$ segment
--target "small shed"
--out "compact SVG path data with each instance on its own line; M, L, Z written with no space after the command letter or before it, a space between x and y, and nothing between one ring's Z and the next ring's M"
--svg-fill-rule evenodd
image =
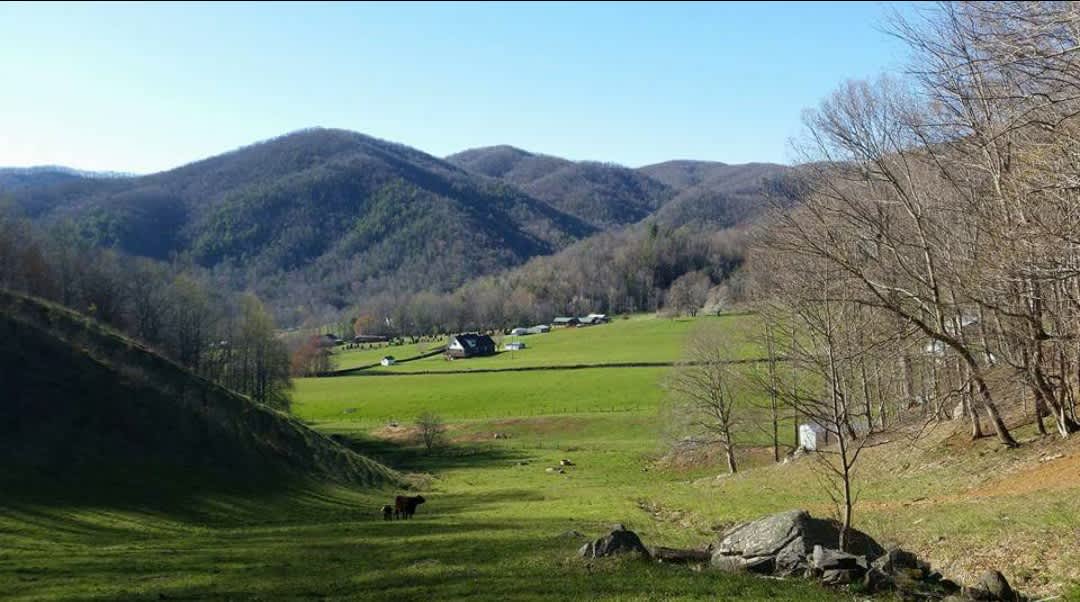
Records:
M816 451L821 446L828 444L827 432L824 428L817 424L813 423L804 423L799 425L799 447L806 451Z
M551 326L544 324L540 324L532 327L528 329L529 333L534 334L541 334L550 332Z
M385 356L380 360L380 364L385 367L387 366L391 366L396 364L396 359L392 356Z
M530 334L530 329L523 327L517 327L510 330L510 335L515 336L522 336Z
M514 351L521 350L526 348L526 344L522 342L518 342L509 342L504 345L504 350L509 351Z

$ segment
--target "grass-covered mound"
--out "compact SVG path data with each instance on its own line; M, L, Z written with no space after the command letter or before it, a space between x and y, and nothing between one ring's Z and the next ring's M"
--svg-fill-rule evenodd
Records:
M136 479L182 474L185 480L197 480L198 474L232 482L277 481L283 476L312 477L354 484L375 485L398 480L394 472L347 449L291 417L255 403L195 375L112 330L61 307L0 290L0 420L0 459L9 477L23 478L27 475L85 480L96 474L114 474Z

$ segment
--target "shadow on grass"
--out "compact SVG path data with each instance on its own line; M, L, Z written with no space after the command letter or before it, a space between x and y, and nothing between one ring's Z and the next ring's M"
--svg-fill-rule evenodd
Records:
M339 490L341 496L358 489L299 478L290 473L252 475L229 475L184 469L174 466L159 466L152 470L141 465L138 470L118 468L46 475L25 471L10 471L0 476L0 536L9 531L2 524L9 521L27 534L43 533L71 538L90 537L100 541L158 534L171 528L183 528L184 524L249 526L281 519L264 511L269 506L314 508L314 516L330 514L350 506L342 499L320 498L320 491Z
M206 541L196 541L176 555L146 554L147 560L134 564L124 563L124 554L110 551L100 556L83 555L56 559L63 573L76 574L107 585L97 599L114 599L137 595L170 599L293 599L305 597L412 600L472 598L483 599L622 599L837 600L846 598L800 581L779 582L745 575L693 571L686 567L619 559L586 562L575 557L575 551L586 539L561 535L566 529L575 527L595 533L596 525L579 525L559 517L510 520L425 521L357 523L311 530L262 532L254 539L245 539L246 545L215 549Z
M532 456L524 452L486 444L447 444L429 452L421 446L409 443L378 438L362 432L351 431L332 434L334 439L358 453L396 470L407 472L422 472L437 473L451 469L488 467L498 465L511 465L515 462L527 459Z

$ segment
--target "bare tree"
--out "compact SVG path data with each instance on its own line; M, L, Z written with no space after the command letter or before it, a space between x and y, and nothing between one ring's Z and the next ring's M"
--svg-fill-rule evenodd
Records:
M686 352L686 360L675 368L668 382L668 388L673 396L673 418L676 432L681 435L681 443L695 446L720 444L723 448L729 473L737 472L735 432L738 426L740 383L741 378L726 334L708 322L700 324L691 335Z
M430 411L426 411L418 416L416 424L423 444L427 452L430 453L436 448L442 445L446 430L445 424L442 418L438 415Z

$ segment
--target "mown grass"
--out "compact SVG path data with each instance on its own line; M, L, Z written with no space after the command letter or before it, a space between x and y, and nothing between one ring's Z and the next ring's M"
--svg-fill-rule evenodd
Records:
M686 338L694 327L707 323L730 334L735 356L741 359L760 357L757 348L745 340L756 320L752 315L727 314L719 316L706 316L695 318L664 318L651 315L636 315L606 324L582 328L556 328L549 333L516 337L505 336L500 339L504 343L514 340L526 343L526 349L512 352L499 351L495 356L448 361L439 355L378 370L395 373L442 371L460 371L648 362L674 362L682 358ZM400 358L418 355L416 346L404 346L383 350L368 350L335 352L336 368L346 368L375 363L388 353ZM430 343L425 349L434 348Z
M466 419L641 410L654 411L663 393L661 385L667 370L663 368L595 368L582 370L385 376L353 376L300 379L296 381L294 409L303 418L311 420L359 420L371 424L393 420L411 420L422 411L433 411L449 419Z
M12 598L45 599L335 598L376 600L481 599L619 599L833 600L845 597L806 583L784 583L632 561L584 562L574 554L585 539L564 534L573 529L594 538L619 521L638 531L648 544L705 543L713 534L668 529L641 507L642 500L680 481L684 475L652 471L649 460L656 455L657 413L664 369L646 368L521 373L315 379L298 382L296 408L300 416L326 432L348 438L354 448L399 469L425 473L423 492L428 499L414 521L382 522L377 509L397 492L277 482L244 488L228 483L189 482L179 473L136 482L90 479L66 486L18 485L19 495L0 495L0 592ZM376 437L370 432L390 418L432 406L452 419L452 443L431 456L410 441ZM567 455L576 462L564 475L545 471ZM494 431L510 438L492 440Z
M285 598L319 597L400 600L470 598L499 600L584 599L654 600L658 599L827 600L847 598L809 584L779 582L631 561L583 561L574 554L585 539L564 534L573 529L595 538L612 522L622 522L640 533L647 543L698 544L711 540L712 533L671 528L639 507L644 498L676 483L679 475L642 473L653 447L647 422L620 417L626 424L605 431L600 423L550 422L545 418L530 418L528 424L476 423L457 433L462 436L496 427L512 433L510 441L457 443L430 457L413 445L373 439L363 431L350 431L347 423L327 430L355 435L354 446L401 468L430 471L431 481L424 493L428 500L413 521L383 522L376 511L394 491L366 491L321 485L267 487L263 490L231 490L227 485L194 493L181 481L131 496L120 490L92 492L80 502L59 501L47 494L28 499L5 499L0 512L0 586L12 598L96 599ZM517 444L526 433L556 428L566 440L560 449ZM568 455L577 464L564 475L544 470Z
M404 343L398 345L369 343L355 349L346 349L342 346L335 348L332 352L331 358L334 369L349 369L378 364L382 358L389 355L399 359L403 359L417 356L445 345L446 339L440 338L433 341L426 341L418 344Z
M746 600L849 600L858 596L797 581L782 582L631 561L581 561L574 553L586 539L565 534L572 529L594 538L619 521L640 534L647 545L700 546L716 540L718 531L735 522L801 506L826 517L832 508L809 459L774 467L766 450L741 450L742 474L717 478L721 464L657 463L664 453L662 399L666 368L596 368L526 372L343 377L299 380L294 411L317 429L346 438L354 449L400 470L420 473L425 503L414 521L384 523L376 512L396 491L275 484L259 491L193 487L180 479L160 491L133 484L16 499L0 495L0 592L16 598L148 599L191 598L489 599ZM859 466L856 525L883 540L914 549L950 575L971 581L976 571L993 565L1023 588L1061 592L1070 570L1075 564L1080 508L1076 489L1026 491L1015 495L974 497L959 495L994 479L1003 463L1020 466L1056 449L1052 443L1030 443L1018 453L1001 451L989 440L946 455L944 436L914 446L902 441L870 450ZM404 428L421 410L435 410L449 421L449 445L430 455L410 439L407 428L387 429L385 423L396 418ZM642 319L541 337L617 337L621 329L661 329L661 323ZM637 359L678 352L641 348L656 330L619 353ZM768 434L748 428L739 435L743 445L767 444ZM563 473L547 472L565 458L575 463ZM692 323L664 322L664 326L689 332ZM780 432L789 440L791 427L786 421Z

